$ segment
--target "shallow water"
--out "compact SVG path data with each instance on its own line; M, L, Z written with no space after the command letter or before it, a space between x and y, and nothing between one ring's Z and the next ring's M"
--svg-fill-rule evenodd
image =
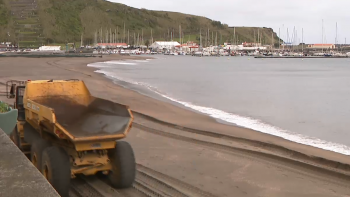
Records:
M134 89L151 96L169 100L183 106L211 116L220 120L284 138L293 141L345 154L350 155L350 140L348 140L348 131L350 112L350 59L256 59L248 57L205 57L201 58L188 56L161 56L154 60L112 61L88 65L99 68L98 72L103 73L123 86Z

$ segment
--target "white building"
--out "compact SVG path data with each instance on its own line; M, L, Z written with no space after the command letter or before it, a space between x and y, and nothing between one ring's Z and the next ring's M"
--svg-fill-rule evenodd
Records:
M180 43L173 41L157 41L153 43L150 47L150 48L155 49L168 49L166 50L174 49L175 47L180 45Z
M61 46L41 46L40 48L39 46L39 51L60 51L61 50Z
M316 49L334 49L336 48L335 44L311 44L307 46L307 48Z
M252 47L248 46L244 46L243 44L241 45L228 45L224 46L225 51L226 50L237 51L250 51L261 50L265 50L268 48L264 46L254 46Z

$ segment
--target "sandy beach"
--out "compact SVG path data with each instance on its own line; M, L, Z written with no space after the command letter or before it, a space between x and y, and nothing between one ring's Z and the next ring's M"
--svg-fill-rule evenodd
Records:
M9 80L70 79L81 79L86 83L91 93L95 96L128 105L134 111L135 117L133 128L125 140L131 143L135 152L137 163L196 187L215 196L325 196L350 196L350 160L348 156L296 143L248 129L219 123L213 118L176 106L169 102L165 102L154 99L117 85L101 74L95 73L96 68L86 66L90 63L114 60L133 59L144 59L150 57L109 55L98 58L94 57L78 58L0 58L0 95L4 94L5 88L4 83ZM1 95L0 99L12 103L14 102Z

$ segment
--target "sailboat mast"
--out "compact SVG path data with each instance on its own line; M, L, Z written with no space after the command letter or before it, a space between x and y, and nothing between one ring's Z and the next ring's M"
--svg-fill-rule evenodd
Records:
M100 42L103 43L103 31L101 26L100 37Z
M202 38L201 35L202 37L201 32L201 28L200 30L200 48L202 48Z
M124 24L124 32L123 43L127 42L126 41L125 27L125 21Z
M105 43L108 43L108 29L106 27L106 36L105 34L106 38Z
M271 48L273 51L273 45L274 41L273 30L272 32L272 36L271 39L272 37L271 42Z
M323 18L322 21L322 54L323 52L324 38L324 31L323 22Z
M293 31L292 44L292 51L294 51L294 46L296 43L295 44L296 38L296 32L295 25Z
M153 29L151 29L151 42L153 45Z
M208 27L207 38L207 48L210 44L210 31Z
M116 35L117 39L117 43L119 43L119 37L118 39L119 30L117 25L117 37Z
M287 42L289 45L289 28L287 28ZM288 49L288 45L286 48Z
M144 44L144 39L143 32L143 28L142 30L141 43L143 46Z
M338 34L337 21L336 24L336 32L335 45L339 44L336 42L338 42L337 39Z
M236 30L235 32L236 28L234 26L234 38L233 42L235 42L232 44L236 45Z
M115 28L115 32L114 39L115 43L118 43L117 38L117 30Z
M220 45L222 45L222 33L220 33Z
M255 29L253 31L253 40L254 38L253 43L254 43L253 45L255 48L256 44L255 45L256 42Z
M140 46L140 36L138 32L137 39L137 46Z
M83 32L81 35L81 42L80 47L84 46L83 45Z
M303 53L304 40L303 39L304 35L303 28L302 29L302 51Z
M181 25L179 25L179 42L181 45Z
M279 39L279 48L280 50L281 42L280 44L281 39L280 34L280 27L279 30L279 37L278 35Z

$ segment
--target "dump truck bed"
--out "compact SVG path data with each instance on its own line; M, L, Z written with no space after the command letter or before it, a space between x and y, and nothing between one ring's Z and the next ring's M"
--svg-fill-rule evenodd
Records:
M131 118L126 106L106 100L90 96L88 105L82 105L76 101L82 100L77 96L53 96L51 97L45 97L37 98L33 101L39 104L53 109L56 117L56 121L70 133L74 138L97 137L105 137L124 133L131 122Z
M62 132L73 141L109 140L124 138L130 129L133 118L131 111L127 106L92 96L82 80L38 80L34 81L27 81L23 99L23 104L26 110L26 120L36 128L40 128L39 124L43 124L47 130L57 135Z

